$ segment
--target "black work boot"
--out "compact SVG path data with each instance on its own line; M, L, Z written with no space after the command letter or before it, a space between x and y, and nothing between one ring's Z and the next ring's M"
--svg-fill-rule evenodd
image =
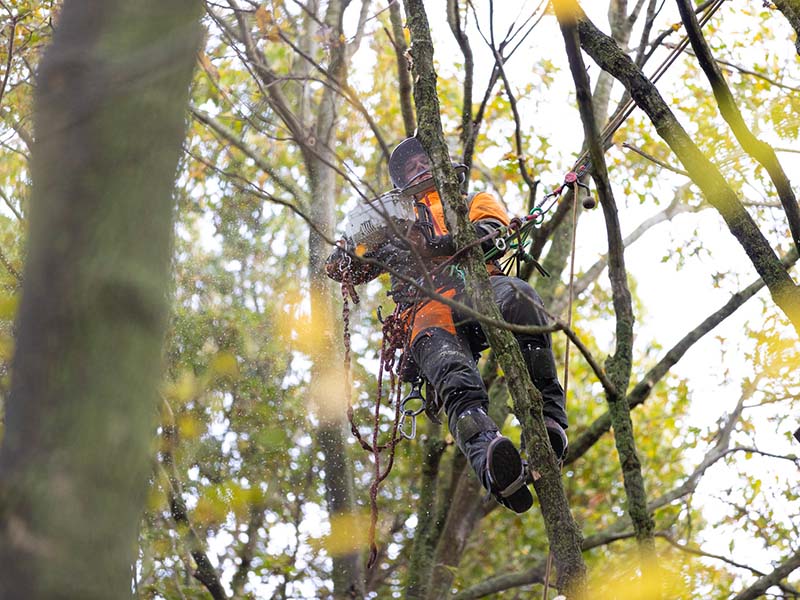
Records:
M550 443L556 457L557 461L561 462L565 458L568 447L568 440L563 427L551 417L545 415L544 422Z
M523 513L532 506L533 500L530 490L526 487L526 470L518 451L511 441L500 434L496 425L482 408L473 408L462 413L457 417L455 425L450 427L454 433L458 447L465 455L483 486L504 506L518 513Z

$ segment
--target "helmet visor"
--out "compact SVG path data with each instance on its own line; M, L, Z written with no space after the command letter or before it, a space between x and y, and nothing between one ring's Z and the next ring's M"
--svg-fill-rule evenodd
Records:
M418 182L422 176L430 173L430 161L427 154L417 138L407 138L396 147L389 158L389 174L393 185L401 190L412 183Z

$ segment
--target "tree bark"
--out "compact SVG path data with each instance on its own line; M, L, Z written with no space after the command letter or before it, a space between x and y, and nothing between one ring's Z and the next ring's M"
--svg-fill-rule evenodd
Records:
M316 113L314 152L306 152L312 202L309 214L317 227L309 229L309 276L311 295L312 329L321 333L317 350L313 357L311 392L320 420L317 438L324 455L326 497L332 524L332 535L349 538L351 551L341 555L332 556L333 567L334 597L338 599L362 598L364 594L364 573L358 533L351 528L339 526L338 523L352 523L349 517L355 512L355 497L352 466L347 454L346 403L342 372L343 356L335 290L331 280L325 275L325 260L331 249L327 240L333 238L335 224L336 172L329 166L337 162L333 148L337 111L337 96L330 87L326 87ZM331 58L328 70L334 81L344 80L347 52L342 31L342 19L349 0L334 0L328 6L324 21L328 30Z
M171 192L183 137L190 79L202 33L199 24L201 4L194 0L123 2L117 0L65 1L51 44L40 66L35 110L37 134L33 149L30 227L11 394L6 408L5 433L0 456L0 594L4 598L48 599L65 598L105 599L130 597L139 520L148 487L160 373L161 345L166 323L173 214Z

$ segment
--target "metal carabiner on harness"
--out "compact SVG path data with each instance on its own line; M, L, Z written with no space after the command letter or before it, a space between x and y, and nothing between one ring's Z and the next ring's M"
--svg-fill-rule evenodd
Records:
M401 402L400 408L402 413L398 427L403 438L410 440L414 439L416 435L416 417L425 410L425 399L421 393L422 379L418 379L411 384L411 389ZM408 418L411 421L410 432L406 431L405 423ZM419 402L419 406L415 407L413 402Z
M501 252L505 252L507 248L507 244L505 238L503 237L497 237L494 241L494 245L497 250Z

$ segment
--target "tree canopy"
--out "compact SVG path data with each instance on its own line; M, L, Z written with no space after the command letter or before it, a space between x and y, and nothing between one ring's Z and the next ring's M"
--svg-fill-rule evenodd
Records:
M3 414L0 484L1 580L9 597L42 580L41 597L104 597L106 581L138 598L556 598L798 598L797 444L800 295L796 282L800 222L795 175L800 165L800 3L710 0L575 2L285 0L119 4L40 0L0 1L0 392ZM534 510L515 516L486 497L444 426L419 415L398 425L400 389L382 367L382 316L392 311L386 275L351 292L326 278L323 267L353 207L391 188L386 165L391 148L415 131L431 156L464 273L492 346L478 362L504 434L525 446L537 499ZM501 321L483 292L485 273L459 209L461 198L450 160L467 165L469 190L493 192L515 216L536 215L526 261L513 273L535 286L552 317L558 367L567 391L570 450L560 470L547 446L539 398Z

